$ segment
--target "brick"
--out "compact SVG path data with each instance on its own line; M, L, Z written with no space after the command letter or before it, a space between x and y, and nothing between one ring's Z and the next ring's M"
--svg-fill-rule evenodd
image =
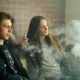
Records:
M54 3L48 3L47 7L48 6L49 7L53 7L51 8L56 7L56 4Z
M30 6L39 6L39 3L37 2L31 1L33 2L29 2Z
M12 10L12 15L14 18L18 17L18 13L13 11Z
M33 7L29 7L29 12L34 12L35 8Z
M0 6L0 11L5 11L5 10L4 6Z
M23 6L30 6L30 2L26 1L26 3L25 1Z
M13 0L4 0L4 5L11 5L13 3L11 1Z
M55 17L56 13L47 13L48 15L48 17Z
M21 18L16 18L16 21L18 24L24 22L22 20L24 19Z
M51 12L51 10L52 9L48 8L43 7L45 8L40 7L36 7L35 10L37 12L43 12L48 13L46 12Z
M64 17L64 15L62 14L57 13L56 12L55 17Z
M22 28L24 28L24 30L27 30L29 26L29 24L22 24Z
M24 1L16 1L18 6L22 6L26 3Z
M38 15L45 17L47 17L47 13L38 13Z
M17 5L17 1L13 0L10 1L12 1L11 4L12 6L16 5L15 6Z
M22 9L25 16L25 13L29 12L29 10L30 12L29 7L25 6L26 7L22 7Z
M0 0L0 5L4 5L4 0Z
M54 8L54 12L58 13L59 12L59 8Z
M52 8L46 8L47 13L48 12L52 12L53 11Z
M57 28L58 27L59 27L63 24L65 23L57 23L55 24Z
M12 7L12 9L13 11L18 12L22 11L22 7L21 7L15 6L17 7Z
M52 22L59 22L61 20L58 18L52 18Z
M30 19L28 18L24 18L22 19L24 24L29 24L30 23Z
M39 12L43 12L43 8L39 7L37 7L33 9L35 10L33 11Z
M25 32L27 32L30 22L31 19L35 16L40 15L47 18L49 27L52 32L56 29L56 27L60 26L60 25L65 23L65 15L64 11L65 13L65 8L62 8L66 6L64 4L62 7L62 4L64 3L60 2L64 0L0 0L0 11L4 11L12 15L15 19L15 24L13 30L15 31L13 31L19 41L20 41L20 40Z
M8 6L4 6L4 10L7 11L12 11L12 7Z
M46 2L42 3L44 2L39 2L39 5L37 6L43 7L47 7L47 3Z

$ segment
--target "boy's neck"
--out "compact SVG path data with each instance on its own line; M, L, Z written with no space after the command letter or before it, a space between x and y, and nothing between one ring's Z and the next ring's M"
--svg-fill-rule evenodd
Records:
M0 45L3 45L4 44L4 40L0 39Z

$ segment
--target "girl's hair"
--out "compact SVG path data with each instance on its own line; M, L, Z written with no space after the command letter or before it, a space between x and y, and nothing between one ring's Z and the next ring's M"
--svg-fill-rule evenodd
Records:
M27 36L30 41L34 44L39 44L40 42L38 35L38 31L40 23L40 21L44 19L45 20L47 21L46 18L45 18L41 16L37 16L33 17L30 23ZM60 55L60 52L54 39L52 36L53 35L47 34L49 35L45 36L45 39L48 45L51 45L52 44L55 48L59 55Z
M44 19L47 21L44 17L40 16L36 16L32 18L30 23L27 36L29 39L29 40L33 41L38 39L38 32L40 21Z

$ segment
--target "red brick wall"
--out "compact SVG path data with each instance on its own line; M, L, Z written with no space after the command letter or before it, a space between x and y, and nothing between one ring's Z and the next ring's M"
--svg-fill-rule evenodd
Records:
M53 30L57 27L63 24L65 24L65 0L0 0L0 11L4 11L12 15L15 19L15 25L13 29L13 32L19 41L20 41L20 40L25 32L26 34L28 29L28 28L31 18L36 15L40 15L46 17L48 19L49 27L50 30Z

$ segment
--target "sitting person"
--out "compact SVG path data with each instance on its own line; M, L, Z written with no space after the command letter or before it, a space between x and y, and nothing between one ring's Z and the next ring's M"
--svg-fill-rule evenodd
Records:
M62 54L61 44L60 46L59 41L54 35L54 37L50 34L49 33L47 20L44 17L40 16L37 16L33 17L30 23L28 33L25 39L24 37L21 41L21 45L24 52L26 56L27 60L27 69L30 80L65 80L67 77L69 72L67 63L63 53ZM29 39L29 43L28 41Z
M24 69L20 60L20 57L18 55L18 51L12 43L8 43L10 42L8 40L12 31L12 27L14 22L14 18L8 14L4 12L0 12L0 80L28 80L28 76L26 70Z

